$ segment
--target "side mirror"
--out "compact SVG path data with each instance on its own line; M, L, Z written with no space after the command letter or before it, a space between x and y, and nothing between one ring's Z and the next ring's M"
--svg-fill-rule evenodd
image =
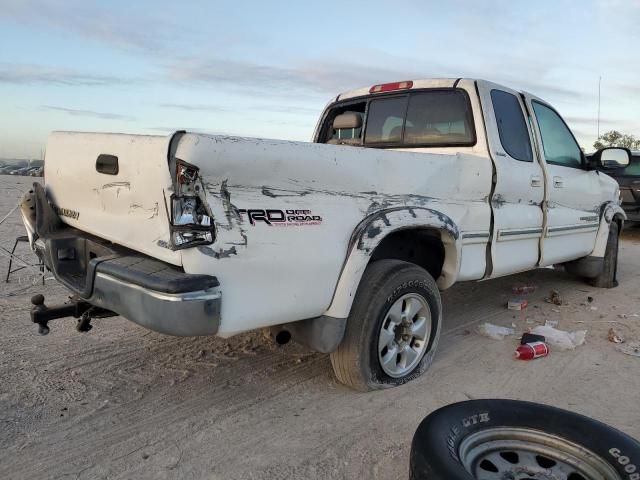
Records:
M601 149L596 155L598 160L602 168L607 169L614 169L627 167L630 161L631 155L629 150L625 148L615 147Z

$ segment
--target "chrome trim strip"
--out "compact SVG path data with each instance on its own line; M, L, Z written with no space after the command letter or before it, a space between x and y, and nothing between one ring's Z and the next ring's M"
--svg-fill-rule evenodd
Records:
M508 237L522 235L533 235L542 233L542 228L528 228L526 229L500 230L498 232L498 237Z
M462 243L465 245L480 244L484 244L488 242L490 238L490 232L486 231L478 231L474 232L462 232Z
M547 232L551 233L569 231L576 230L593 229L597 229L600 225L597 223L591 223L589 224L582 224L572 225L553 227L549 227Z
M489 232L463 232L462 234L463 238L489 238L490 234Z

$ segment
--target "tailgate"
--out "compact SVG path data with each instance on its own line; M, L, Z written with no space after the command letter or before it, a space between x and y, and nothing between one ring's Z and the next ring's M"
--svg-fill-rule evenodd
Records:
M45 184L48 198L64 222L83 231L175 265L181 265L181 252L170 249L170 222L167 209L173 189L168 162L168 150L171 137L113 134L55 132L49 137L45 161Z

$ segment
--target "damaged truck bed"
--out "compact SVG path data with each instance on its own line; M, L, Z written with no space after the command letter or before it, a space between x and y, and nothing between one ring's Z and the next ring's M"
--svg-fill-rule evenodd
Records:
M617 239L624 220L616 182L594 168L597 162L607 167L625 165L629 151L609 148L588 162L561 116L542 99L481 80L443 79L398 82L343 93L332 100L320 117L312 143L234 137L177 132L169 137L60 132L50 135L45 164L45 188L35 185L24 197L22 213L32 246L55 276L73 292L75 307L45 307L43 298L36 299L32 317L44 329L52 318L78 315L86 326L92 317L119 314L152 330L174 335L218 335L224 337L267 326L282 340L291 338L316 350L330 353L336 375L344 383L363 390L401 384L422 373L431 364L441 330L442 314L439 292L459 281L487 279L557 263L599 285L609 288L616 285Z

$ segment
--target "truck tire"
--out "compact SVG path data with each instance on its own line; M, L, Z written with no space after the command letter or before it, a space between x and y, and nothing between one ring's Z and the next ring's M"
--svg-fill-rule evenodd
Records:
M439 291L434 280L426 270L414 264L402 261L385 259L377 261L369 265L362 276L348 320L344 337L341 344L330 356L334 372L340 382L362 392L401 385L421 375L431 365L440 335L442 306Z
M610 226L609 234L605 253L603 270L598 276L588 280L591 285L601 288L613 288L618 286L617 275L618 254L619 240L619 227L617 221L611 221Z
M416 431L412 442L410 458L410 480L440 480L542 479L560 478L572 480L619 479L635 479L640 477L640 444L629 436L603 423L581 415L549 406L525 401L485 399L460 402L446 406L432 413L423 420Z

